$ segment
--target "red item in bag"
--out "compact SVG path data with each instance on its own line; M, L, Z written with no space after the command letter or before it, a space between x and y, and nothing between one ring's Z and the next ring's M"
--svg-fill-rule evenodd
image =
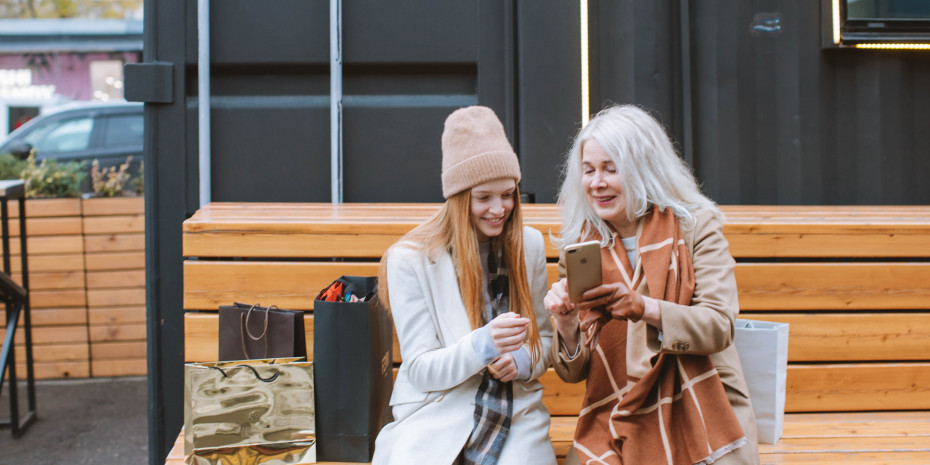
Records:
M336 281L323 291L319 299L320 300L332 302L342 300L343 288L343 283Z

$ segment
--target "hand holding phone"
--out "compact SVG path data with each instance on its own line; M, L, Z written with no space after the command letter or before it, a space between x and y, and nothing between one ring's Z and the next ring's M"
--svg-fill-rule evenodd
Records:
M582 301L582 294L586 291L602 284L600 241L588 241L586 242L573 244L565 247L565 259L569 299L576 303Z

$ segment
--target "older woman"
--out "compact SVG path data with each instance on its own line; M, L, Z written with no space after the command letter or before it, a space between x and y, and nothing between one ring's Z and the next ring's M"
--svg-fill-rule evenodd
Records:
M558 203L563 220L561 239L565 244L596 239L601 244L602 284L585 292L580 303L569 300L565 278L553 284L544 301L557 326L551 351L557 374L567 382L588 381L575 435L574 453L565 463L634 464L758 464L755 421L733 338L738 306L734 264L722 232L723 216L715 204L701 193L689 168L676 154L662 126L646 112L634 106L617 106L602 111L579 132L569 155Z

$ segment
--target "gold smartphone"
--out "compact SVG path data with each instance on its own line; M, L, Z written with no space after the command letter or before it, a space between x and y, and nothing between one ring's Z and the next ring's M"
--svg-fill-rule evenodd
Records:
M565 247L565 262L569 297L572 302L581 302L583 292L602 284L600 244L598 240L573 244Z

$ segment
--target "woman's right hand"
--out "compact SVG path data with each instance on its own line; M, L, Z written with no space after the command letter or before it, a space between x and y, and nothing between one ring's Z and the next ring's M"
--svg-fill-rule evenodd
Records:
M509 353L520 348L525 340L528 326L531 321L527 318L521 317L517 314L513 312L508 312L499 315L488 323L488 331L492 341L501 354Z
M569 299L567 287L567 280L564 278L553 284L544 299L544 305L553 317L556 328L563 341L570 350L574 353L574 348L577 343L579 322L578 307Z
M567 280L564 278L554 283L544 298L544 306L556 320L569 320L573 318L577 319L577 312L575 304L569 300L567 288Z

